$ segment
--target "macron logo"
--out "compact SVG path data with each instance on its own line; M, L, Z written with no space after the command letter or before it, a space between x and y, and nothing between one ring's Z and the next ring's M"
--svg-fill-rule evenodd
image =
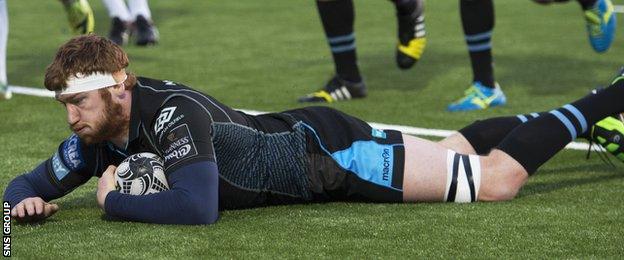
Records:
M390 176L390 151L388 148L384 148L382 153L383 163L382 177L383 181L389 181Z
M156 134L163 129L166 123L170 121L173 115L173 114L177 107L168 107L163 109L158 117L154 126L155 135Z

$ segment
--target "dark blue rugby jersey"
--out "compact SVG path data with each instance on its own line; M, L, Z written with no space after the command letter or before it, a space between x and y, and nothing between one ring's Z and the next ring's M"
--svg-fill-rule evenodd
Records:
M227 107L211 97L178 83L139 77L132 91L132 100L129 135L127 147L119 148L107 142L85 146L75 134L65 140L47 164L50 180L60 190L59 195L64 195L94 176L99 177L108 165L117 165L126 157L132 154L142 152L150 152L160 155L164 160L165 173L170 173L183 166L202 161L217 162L219 174L219 204L221 208L237 208L307 201L311 199L306 173L305 151L306 139L303 129L294 127L294 122L284 115L274 114L251 116Z
M120 148L107 142L85 146L75 134L62 142L54 156L35 169L32 173L45 173L49 182L42 183L37 174L22 175L21 182L8 185L5 197L16 203L27 197L37 195L48 201L65 195L94 176L99 177L108 165L118 165L126 156L141 152L150 152L160 155L164 160L165 173L176 180L202 177L186 171L180 175L172 174L178 169L196 169L192 165L216 163L218 175L218 206L222 209L243 208L277 204L285 204L318 201L355 200L359 201L402 202L402 191L404 156L402 134L396 131L374 129L361 120L327 107L310 107L282 112L255 116L245 114L227 107L209 96L177 83L138 77L137 85L133 88L128 146Z

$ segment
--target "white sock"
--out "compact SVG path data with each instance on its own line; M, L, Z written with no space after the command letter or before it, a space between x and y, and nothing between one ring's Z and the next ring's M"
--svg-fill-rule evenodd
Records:
M107 9L111 18L117 17L123 21L130 22L134 20L129 11L128 8L125 3L124 0L102 0L103 3Z
M151 12L148 5L147 0L128 0L128 7L133 18L135 18L139 15L141 15L146 18L146 19L151 20Z
M6 52L8 36L9 28L8 22L9 24L6 2L5 0L0 0L0 83L7 84L7 79L6 56Z

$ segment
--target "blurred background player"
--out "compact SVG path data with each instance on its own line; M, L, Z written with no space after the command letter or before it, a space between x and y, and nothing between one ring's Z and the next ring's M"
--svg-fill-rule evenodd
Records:
M492 0L460 0L460 11L463 28L471 62L473 74L473 83L465 92L465 96L447 106L449 111L467 111L484 109L506 104L506 98L494 77L491 49L491 38L494 25L494 9ZM595 51L601 53L609 49L614 37L616 22L614 8L610 0L576 0L580 5L583 11L590 43ZM565 2L569 0L533 0L541 4L549 4L553 2Z
M108 38L118 45L124 45L128 42L131 29L136 45L141 46L152 45L158 42L159 36L157 28L155 27L151 18L151 12L148 5L147 0L128 0L127 3L123 0L102 0L108 10L111 21L111 27Z
M0 100L10 99L12 97L12 93L8 88L7 74L6 69L6 52L8 36L8 16L7 5L5 0L0 0Z
M74 34L86 34L94 32L94 17L93 12L87 0L61 0L62 3L66 11L69 24L71 29Z
M323 88L318 91L299 98L299 102L331 102L366 97L366 87L357 64L355 37L353 24L355 18L352 0L316 0L317 6L322 23L333 58L335 66L335 74L326 84ZM398 35L399 41L397 45L396 56L397 65L402 69L411 68L420 58L426 46L424 16L424 0L391 0L395 5L398 24Z
M92 33L94 30L94 17L93 12L87 0L61 0L60 2L62 3L67 14L67 18L71 29L74 34L83 34ZM8 38L8 12L5 0L0 0L0 100L10 99L12 97L12 93L8 86L6 67L6 50Z

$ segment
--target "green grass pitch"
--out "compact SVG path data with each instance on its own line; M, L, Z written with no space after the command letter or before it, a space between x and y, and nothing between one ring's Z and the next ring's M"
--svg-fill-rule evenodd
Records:
M61 211L41 225L13 225L13 256L27 258L170 258L174 257L289 258L621 258L624 253L624 165L616 161L617 168L608 167L594 156L587 161L583 152L566 150L542 167L513 201L500 203L448 204L352 204L340 203L284 206L222 212L220 221L211 226L169 226L105 221L95 199L95 179L58 201ZM620 29L611 50L605 54L594 54L587 41L582 14L576 2L544 8L527 0L495 0L497 19L493 40L497 79L509 98L509 106L479 112L455 114L445 112L445 107L467 87L472 77L460 23L457 0L428 0L426 14L428 46L422 60L410 71L399 71L394 63L396 25L393 6L384 0L356 0L356 28L359 62L369 87L369 99L330 105L369 121L454 130L480 118L547 110L586 94L589 89L607 83L624 58L624 36ZM126 47L131 59L130 69L140 75L178 81L206 92L232 107L269 111L275 111L300 107L295 101L298 96L316 90L332 74L333 65L313 0L172 1L156 0L149 2L162 38L158 46L150 48ZM69 135L64 109L52 99L17 95L10 101L0 103L0 186L3 190L11 179L52 155L61 140ZM11 85L42 86L44 71L59 45L71 37L59 1L21 0L9 1L10 33L8 48L8 75ZM96 13L96 32L105 36L109 26L107 14L100 1L91 0Z

